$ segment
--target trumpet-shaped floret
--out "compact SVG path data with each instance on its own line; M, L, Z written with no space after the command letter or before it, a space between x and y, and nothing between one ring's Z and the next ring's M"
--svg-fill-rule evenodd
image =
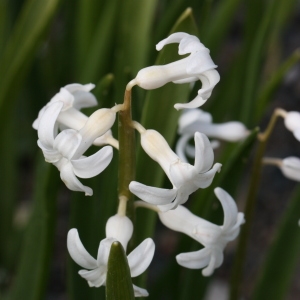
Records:
M42 150L46 161L54 164L58 168L62 180L70 190L77 191L83 191L87 195L93 195L92 189L86 186L82 185L76 176L83 178L90 178L95 176L102 172L107 167L111 160L113 155L112 147L106 146L94 154L88 157L83 156L84 152L93 144L94 140L107 132L111 127L115 120L115 112L109 109L102 109L97 111L88 118L84 126L79 130L67 129L57 134L56 120L63 106L63 102L59 101L53 103L46 108L39 122L38 131L38 145Z
M158 162L170 180L173 185L173 189L165 189L147 186L135 181L132 181L129 186L130 191L141 199L151 204L157 205L161 211L165 211L176 208L180 204L185 203L188 199L189 195L198 189L208 187L211 183L215 174L221 169L221 164L217 163L212 167L214 158L214 154L209 141L205 135L200 133L195 133L196 154L194 166L181 161L178 156L174 153L160 133L154 130L145 130L141 135L141 144L146 153L154 160Z
M203 245L205 247L198 251L180 254L176 256L177 263L187 268L194 269L199 269L204 268L201 273L205 276L210 276L216 268L217 268L223 263L223 251L228 242L232 241L238 236L240 229L240 225L244 223L244 214L239 212L235 203L231 196L227 192L220 188L216 188L215 193L220 201L224 211L224 221L222 226L218 226L195 215L186 208L180 205L174 210L159 213L159 217L164 225L173 230L181 232L189 236Z
M159 52L165 45L173 43L179 43L179 50L178 52L180 55L191 54L187 57L182 59L165 65L151 66L140 70L135 78L128 85L129 88L136 85L148 90L159 88L169 82L172 82L178 84L194 82L200 79L202 86L198 93L197 97L188 103L178 103L173 106L177 109L190 108L195 108L203 105L210 96L215 85L219 82L220 78L219 73L214 69L217 67L212 60L210 56L210 52L200 41L197 37L183 32L178 32L171 35L157 44L156 48Z

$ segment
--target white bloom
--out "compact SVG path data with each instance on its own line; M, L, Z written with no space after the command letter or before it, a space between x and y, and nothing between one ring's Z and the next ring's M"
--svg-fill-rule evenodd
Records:
M295 137L299 142L300 140L300 113L295 111L291 111L286 113L284 120L285 125L288 130L292 131Z
M158 88L169 82L172 82L177 84L193 82L200 80L202 83L202 87L198 92L198 96L188 103L178 103L173 106L177 109L188 108L194 108L203 105L210 96L215 85L219 82L220 78L219 73L214 69L217 67L212 60L210 56L209 51L199 40L196 36L181 32L178 32L171 35L157 44L156 48L159 52L166 44L179 43L179 50L178 52L180 55L191 54L185 58L166 65L152 66L143 69L139 71L135 79L128 84L128 88L136 84L145 89L149 90Z
M63 106L56 122L63 124L65 126L78 130L84 125L88 117L79 111L81 108L92 107L97 105L97 101L94 95L90 91L96 86L93 84L88 84L84 85L78 84L70 84L61 88L59 93L56 94L40 111L37 118L32 125L34 129L38 130L40 120L47 107L56 102L62 102Z
M88 117L79 110L83 108L92 107L97 105L97 101L94 95L90 91L96 86L93 84L89 84L83 85L74 83L61 88L59 93L58 93L39 111L38 118L34 121L32 125L34 129L38 130L39 124L42 117L45 111L50 105L54 103L59 102L63 103L62 108L56 120L57 124L61 130L69 128L79 130L83 127L88 119ZM114 139L110 130L100 138L96 139L93 144L99 146L110 144L116 148L118 148L118 141Z
M296 157L288 157L284 159L268 158L264 158L263 161L264 164L274 165L280 168L280 169L286 178L291 179L291 180L300 181L300 159Z
M212 118L211 114L200 109L191 109L183 112L179 119L178 124L179 124L178 133L182 135L179 139L176 146L176 152L181 159L187 161L185 154L186 153L191 157L195 156L195 148L187 143L193 137L195 132L200 132L206 135L210 138L215 138L227 141L234 142L239 141L243 139L249 135L249 132L245 126L240 122L235 121L217 124L214 124ZM219 146L217 141L212 141L212 148Z
M60 172L61 178L69 189L76 191L84 191L86 195L92 195L92 189L83 185L76 177L85 178L90 178L96 176L104 170L110 162L113 154L111 146L106 146L94 154L88 157L82 156L87 149L91 146L95 139L108 131L114 122L116 113L110 109L101 109L92 114L83 127L79 131L72 129L68 129L64 130L57 135L56 120L63 106L63 102L57 101L48 106L40 119L38 129L38 145L42 150L46 161L54 164Z
M174 210L159 213L160 219L164 225L173 230L184 233L200 243L205 247L198 251L180 254L176 256L177 263L183 266L192 269L198 269L207 267L201 271L204 276L210 276L216 268L217 268L223 263L223 251L228 242L234 240L240 232L240 225L244 223L244 214L239 212L235 203L231 196L227 192L220 188L216 188L215 193L222 205L224 212L224 221L222 226L216 225L193 214L183 206L179 206Z
M209 141L205 135L200 133L195 133L195 137L196 153L194 166L187 163L182 162L177 155L173 152L164 138L156 130L146 130L141 133L141 145L146 152L151 158L159 163L170 180L173 185L173 189L165 189L147 186L137 182L132 181L129 186L130 191L141 199L152 204L157 205L161 211L165 211L176 208L179 204L183 204L187 201L190 194L194 192L199 188L205 188L210 185L216 172L220 170L221 164L217 163L212 167L214 158L214 154Z
M122 245L126 253L127 244L131 237L133 230L133 225L128 217L115 215L108 220L106 227L106 239L101 241L98 249L97 260L92 257L86 250L80 240L78 233L76 229L71 229L68 234L67 241L67 245L70 255L75 262L82 267L89 270L80 270L79 275L86 279L90 287L99 287L106 284L107 267L109 254L111 246L114 241L119 241ZM128 255L127 259L131 274L131 277L135 277L140 275L147 269L153 258L155 247L153 240L149 238L144 241ZM135 297L143 297L148 296L148 292L146 290L133 285Z

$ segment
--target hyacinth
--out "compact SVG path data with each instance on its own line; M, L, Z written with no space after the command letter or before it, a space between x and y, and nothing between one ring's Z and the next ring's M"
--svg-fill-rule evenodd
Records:
M68 128L79 130L84 126L88 119L88 117L79 110L85 108L97 106L97 101L94 95L90 91L96 86L93 84L89 84L83 85L74 83L61 88L59 92L39 111L38 118L34 121L32 125L34 129L38 130L41 119L46 109L54 103L61 102L63 105L56 119L55 126L60 128L62 130ZM101 146L109 144L118 149L118 141L114 139L110 129L105 134L95 140L94 140L93 144L97 146Z
M154 130L145 130L140 132L141 134L141 144L146 153L154 160L157 161L164 171L173 185L173 189L165 189L147 186L136 181L132 181L129 186L130 191L141 199L151 204L157 205L161 211L165 211L176 208L180 204L185 203L188 199L189 195L198 189L208 187L211 183L215 174L221 169L221 164L217 163L212 167L214 158L214 154L209 141L205 135L200 133L195 134L196 153L194 166L181 161L179 157L173 152L166 141L161 134Z
M92 114L87 120L85 124L80 130L68 129L64 130L57 134L57 130L56 121L63 107L63 104L60 100L51 104L46 108L39 121L38 132L38 145L42 150L46 161L55 165L60 172L60 177L69 189L75 191L83 191L87 195L93 195L92 189L82 184L76 177L85 178L90 178L95 176L102 172L107 167L111 160L113 154L112 147L106 146L94 154L88 157L83 156L84 152L91 146L95 139L106 133L111 127L115 120L116 114L113 109L101 109Z
M172 82L178 84L194 82L200 80L202 84L197 96L189 103L178 103L173 106L177 109L201 107L211 95L213 89L220 79L219 73L214 69L217 67L212 60L210 56L210 52L200 41L197 37L183 32L178 32L161 41L156 46L156 48L159 52L165 45L173 43L179 43L179 55L191 54L188 57L165 65L151 66L140 70L135 78L128 84L127 88L130 89L132 86L137 85L148 90L159 88L169 82Z
M240 122L234 121L222 123L217 124L213 122L211 114L200 109L191 109L183 112L179 119L178 124L179 125L178 132L181 136L178 141L176 147L176 152L181 159L187 162L186 154L191 157L195 157L195 148L188 144L189 140L194 136L195 132L200 132L206 135L210 138L214 138L230 142L234 142L242 140L248 136L249 132L245 126ZM211 141L213 149L219 145L218 141Z
M79 265L87 270L81 270L78 272L80 276L87 280L90 287L98 287L105 285L106 281L108 260L110 249L113 242L118 241L121 243L126 253L127 244L132 235L133 229L132 223L128 217L116 215L109 219L106 225L106 238L100 242L98 250L97 259L94 259L87 251L83 245L79 237L78 231L74 228L69 231L67 239L67 245L69 253L73 260ZM155 246L153 241L151 238L147 238L127 256L129 268L130 268L131 277L135 277L140 275L147 269L151 262L154 254ZM134 285L133 286L135 297L143 297L148 296L147 290L138 287Z
M300 181L300 158L296 157L288 157L284 159L270 158L264 158L263 161L264 164L274 165L280 168L280 169L285 177L292 180L299 181Z
M232 241L238 236L240 229L240 225L244 223L244 214L238 211L235 202L227 192L220 188L214 190L217 197L220 201L224 211L224 221L222 226L218 226L195 215L186 208L180 205L176 209L165 212L159 212L159 218L164 225L173 230L181 232L189 236L203 245L205 247L198 251L179 254L176 257L178 264L187 268L194 269L199 269L204 268L201 273L205 276L210 276L216 268L217 268L223 263L223 251L228 242Z
M291 131L294 135L297 140L300 141L300 113L295 111L290 111L292 112L286 112L284 119L284 123L287 129Z

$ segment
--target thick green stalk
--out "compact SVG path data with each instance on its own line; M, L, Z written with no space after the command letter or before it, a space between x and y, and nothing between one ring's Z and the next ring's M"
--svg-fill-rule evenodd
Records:
M133 196L129 189L129 183L135 179L136 162L135 155L135 131L131 124L132 124L131 109L131 90L126 89L124 97L123 109L119 113L119 125L118 123L119 131L118 137L119 139L119 183L118 187L119 203L119 208L118 213L121 214L125 213L124 209L126 208L126 215L134 222L134 217Z
M239 295L241 283L243 278L243 270L246 254L249 236L252 225L254 212L255 208L258 189L259 187L261 171L262 163L262 159L265 151L266 145L271 134L275 124L278 117L284 115L284 111L281 109L277 109L273 114L266 130L258 135L259 144L258 145L251 174L250 185L249 184L248 196L246 200L245 211L244 210L246 223L242 226L239 238L237 250L230 283L230 300L235 300L239 299Z

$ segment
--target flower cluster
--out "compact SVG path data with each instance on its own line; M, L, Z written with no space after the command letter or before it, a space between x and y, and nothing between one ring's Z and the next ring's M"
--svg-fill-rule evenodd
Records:
M243 213L238 213L234 200L222 188L216 188L215 193L222 205L224 212L224 224L219 226L198 217L182 206L196 190L210 186L217 172L221 171L221 163L214 163L213 147L207 136L232 141L240 140L247 136L248 132L244 125L238 122L232 122L221 124L213 124L211 116L203 111L194 109L205 103L220 78L207 48L194 36L180 32L171 35L157 44L156 49L161 50L166 44L179 43L179 55L191 54L181 60L162 66L153 66L140 70L135 78L127 85L126 90L130 92L133 86L137 85L145 89L157 89L168 82L187 83L199 80L203 83L196 98L187 104L177 103L175 109L192 108L179 119L179 131L183 136L179 142L181 154L188 140L194 135L195 146L193 150L194 165L187 163L185 157L175 153L161 134L154 130L145 128L134 120L129 125L140 133L142 147L149 157L158 163L172 184L171 189L148 186L133 180L125 187L142 200L145 206L155 210L163 224L171 229L185 233L202 244L204 248L196 252L179 254L176 258L179 264L188 268L203 268L203 276L210 276L214 269L220 266L223 260L223 251L227 243L236 238L244 219ZM90 92L95 85L70 84L62 88L39 113L38 118L32 123L38 134L38 145L41 149L46 161L56 166L60 173L61 179L70 190L83 192L91 197L93 193L91 188L83 185L77 178L91 178L101 173L111 162L113 155L112 146L119 149L119 142L111 135L111 129L115 122L118 111L125 111L125 102L110 108L102 108L97 110L89 117L82 113L80 109L97 105L97 100ZM75 228L69 231L67 239L67 248L73 260L84 269L79 271L79 275L85 279L92 288L106 285L106 279L110 249L113 242L120 241L125 251L133 232L133 224L126 214L126 204L128 199L120 193L118 213L108 220L106 226L106 238L100 242L97 259L93 258L84 247ZM138 276L146 270L153 258L155 246L152 238L148 238L127 256L131 277ZM135 297L148 296L147 291L133 285ZM92 145L105 147L86 157L86 152Z

